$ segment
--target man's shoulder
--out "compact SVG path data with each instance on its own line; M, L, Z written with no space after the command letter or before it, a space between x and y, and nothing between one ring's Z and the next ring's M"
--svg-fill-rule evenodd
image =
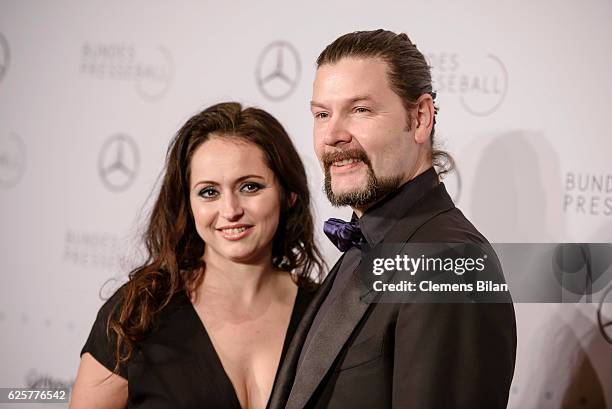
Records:
M489 242L484 236L465 216L458 208L454 207L431 218L424 223L415 231L410 240L414 242L435 242L458 243L477 243L484 244Z
M485 244L489 242L454 204L443 183L439 184L426 193L397 220L394 226L386 235L386 242L403 242L408 241L412 242L465 243Z

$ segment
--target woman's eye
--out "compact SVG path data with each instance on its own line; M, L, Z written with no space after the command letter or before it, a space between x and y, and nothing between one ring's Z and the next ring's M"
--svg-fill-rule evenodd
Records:
M244 184L240 187L241 192L245 192L250 193L255 192L261 189L262 186L260 184L252 182L248 182Z
M204 198L213 198L217 196L219 194L218 193L214 188L208 187L210 188L205 188L201 190L200 189L199 196L200 196Z

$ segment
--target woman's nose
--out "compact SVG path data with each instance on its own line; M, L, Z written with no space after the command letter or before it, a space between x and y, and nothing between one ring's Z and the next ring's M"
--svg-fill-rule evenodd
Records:
M242 216L244 212L239 199L233 194L228 194L223 198L222 203L221 216L229 221L234 221L238 220Z

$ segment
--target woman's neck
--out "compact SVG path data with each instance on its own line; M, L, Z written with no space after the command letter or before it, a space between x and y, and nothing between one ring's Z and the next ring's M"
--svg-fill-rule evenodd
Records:
M214 299L223 298L234 303L246 305L252 304L254 300L274 290L282 276L289 275L285 272L280 271L272 264L271 257L263 257L256 262L244 263L236 262L213 254L208 256L205 252L204 261L204 275L201 283L195 292L198 299Z

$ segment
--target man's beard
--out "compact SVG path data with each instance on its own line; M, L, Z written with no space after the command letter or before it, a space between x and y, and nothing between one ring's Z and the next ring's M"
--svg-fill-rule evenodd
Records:
M388 194L396 190L401 186L402 176L381 177L377 177L374 172L369 159L363 150L356 149L352 149L339 152L324 154L322 159L325 177L324 182L324 190L330 203L335 207L350 206L354 208L358 208L371 205ZM333 192L331 184L331 175L330 168L332 163L347 159L354 159L362 161L367 167L367 180L365 186L354 190L339 194Z

